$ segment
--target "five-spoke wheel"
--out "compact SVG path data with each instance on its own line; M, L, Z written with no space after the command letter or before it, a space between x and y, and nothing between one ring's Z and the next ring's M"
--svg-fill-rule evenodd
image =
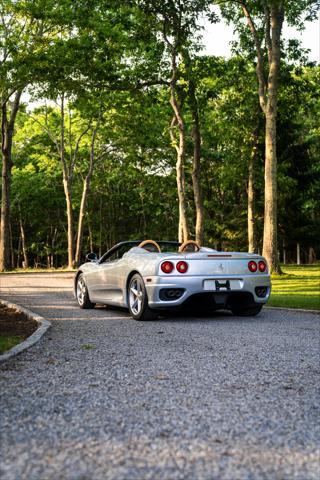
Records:
M138 274L134 274L130 280L128 288L128 302L129 310L133 318L137 320L150 320L154 318L156 314L154 310L150 309L148 305L148 299L146 289L142 277Z
M90 309L94 308L95 304L91 302L89 296L86 284L84 278L82 274L80 274L77 279L76 290L76 295L79 306L83 309Z

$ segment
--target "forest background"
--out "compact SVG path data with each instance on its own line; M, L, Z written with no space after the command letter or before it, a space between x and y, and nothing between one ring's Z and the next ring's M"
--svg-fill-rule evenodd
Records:
M107 1L103 0L40 0L26 1L0 0L0 77L2 157L0 271L23 266L72 267L81 262L88 251L102 253L120 240L150 238L158 240L195 238L199 243L225 250L252 251L265 253L272 271L280 272L279 261L314 263L320 252L320 66L308 60L307 53L295 39L285 41L281 36L283 21L300 28L319 14L319 1L301 0L274 0L215 2L196 0ZM201 25L204 17L214 25L220 21L212 4L219 6L220 15L233 26L238 35L229 59L201 54Z

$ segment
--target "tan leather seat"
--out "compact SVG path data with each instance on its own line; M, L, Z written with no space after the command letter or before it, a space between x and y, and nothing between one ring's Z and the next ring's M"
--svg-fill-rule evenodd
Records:
M179 248L179 252L198 252L200 249L200 247L198 243L192 240L188 240L182 244Z
M161 252L161 249L158 243L154 241L149 239L150 240L145 240L141 242L138 246L138 247L143 248L148 251L153 253L155 248L158 252ZM148 247L148 246L152 248L150 250Z

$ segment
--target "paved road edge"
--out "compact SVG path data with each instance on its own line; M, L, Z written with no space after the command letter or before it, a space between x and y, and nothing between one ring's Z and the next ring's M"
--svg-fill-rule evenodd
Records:
M36 321L39 325L36 331L25 340L0 356L0 363L7 360L12 357L17 355L37 343L51 326L51 322L50 322L41 316L25 308L13 303L0 299L0 304L4 305L9 308L16 310L17 312L24 313L27 317L32 319Z
M277 310L282 310L295 312L299 313L300 312L305 313L320 314L320 310L303 309L297 308L282 307L270 306L266 305L264 308L264 309Z

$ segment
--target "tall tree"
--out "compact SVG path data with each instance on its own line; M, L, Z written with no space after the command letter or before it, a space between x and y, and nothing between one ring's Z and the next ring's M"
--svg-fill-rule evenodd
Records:
M1 214L0 235L0 272L9 269L11 265L10 254L10 239L9 235L10 227L10 201L12 158L12 141L16 116L19 108L22 91L21 88L14 93L14 100L10 105L10 96L6 98L2 98L1 113L1 142L2 164Z
M19 2L11 0L0 0L0 73L1 139L2 174L1 193L0 258L0 272L10 268L10 243L9 239L10 221L10 197L12 162L12 145L16 118L20 105L22 92L31 81L35 58L42 53L48 33L45 29L45 25L31 14L27 15L21 15Z
M192 60L188 50L186 48L183 52L183 57L186 69L186 79L188 83L188 97L192 120L193 155L192 179L193 187L195 209L196 213L195 236L196 241L199 245L203 245L204 241L204 211L203 198L201 184L201 131L200 126L199 103L197 97L197 87L195 78L193 68L195 62Z
M101 107L98 113L98 117L93 123L91 130L91 135L89 151L89 165L85 174L83 181L83 185L80 206L78 221L77 237L75 255L75 264L79 266L81 262L81 252L83 236L84 224L84 220L86 212L87 202L91 184L91 180L93 175L95 165L97 160L102 157L105 152L105 149L102 149L97 155L96 146L97 140L97 136L102 119L102 114Z
M188 223L187 208L185 186L185 167L186 145L186 128L182 110L181 99L179 100L177 89L178 72L176 46L172 45L171 61L172 75L170 82L170 103L174 112L174 115L171 122L170 133L172 144L176 150L177 155L176 168L177 191L179 204L179 214L178 237L180 242L184 242L190 237L189 222ZM175 136L175 127L178 126L178 142Z
M156 21L153 28L160 30L170 61L171 78L169 83L170 87L170 102L173 112L173 117L170 129L171 140L177 155L176 168L177 190L179 206L179 218L178 231L179 241L186 241L190 235L187 207L185 172L187 126L184 117L184 98L189 94L192 111L194 150L192 177L196 210L196 237L199 242L203 243L203 218L204 214L200 183L200 170L201 140L198 111L195 93L195 84L190 76L189 92L185 92L185 85L181 82L182 72L192 74L190 52L197 50L196 34L199 29L199 16L207 11L209 2L205 0L167 0L163 1L153 0L139 2L149 15L154 15Z
M62 92L59 99L59 127L53 123L49 113L57 114L51 109L45 108L42 118L34 115L34 119L47 134L55 146L61 163L63 185L65 197L67 218L68 261L68 268L72 269L75 265L74 230L74 219L73 188L74 174L76 163L79 159L79 149L84 137L90 129L92 118L83 119L73 112L70 107L66 106L66 97L64 92ZM93 164L90 164L89 171L91 179ZM66 107L68 107L68 112L66 116Z
M311 0L289 0L285 1L277 0L269 0L249 1L237 0L236 5L231 7L222 2L221 8L224 15L231 21L235 22L238 29L243 33L243 28L241 22L241 16L245 17L250 31L256 54L256 71L258 83L259 102L265 118L265 192L264 217L263 254L267 259L271 272L281 273L278 256L277 229L277 153L276 145L277 131L277 116L281 47L281 38L282 28L285 17L292 23L298 23L303 15L309 15L313 16L319 3Z
M256 194L255 173L257 166L257 158L259 141L260 119L258 114L257 116L257 123L252 133L252 149L249 155L248 164L248 174L247 191L248 205L247 209L248 241L248 251L257 253L257 246L256 223L256 201L255 203Z

